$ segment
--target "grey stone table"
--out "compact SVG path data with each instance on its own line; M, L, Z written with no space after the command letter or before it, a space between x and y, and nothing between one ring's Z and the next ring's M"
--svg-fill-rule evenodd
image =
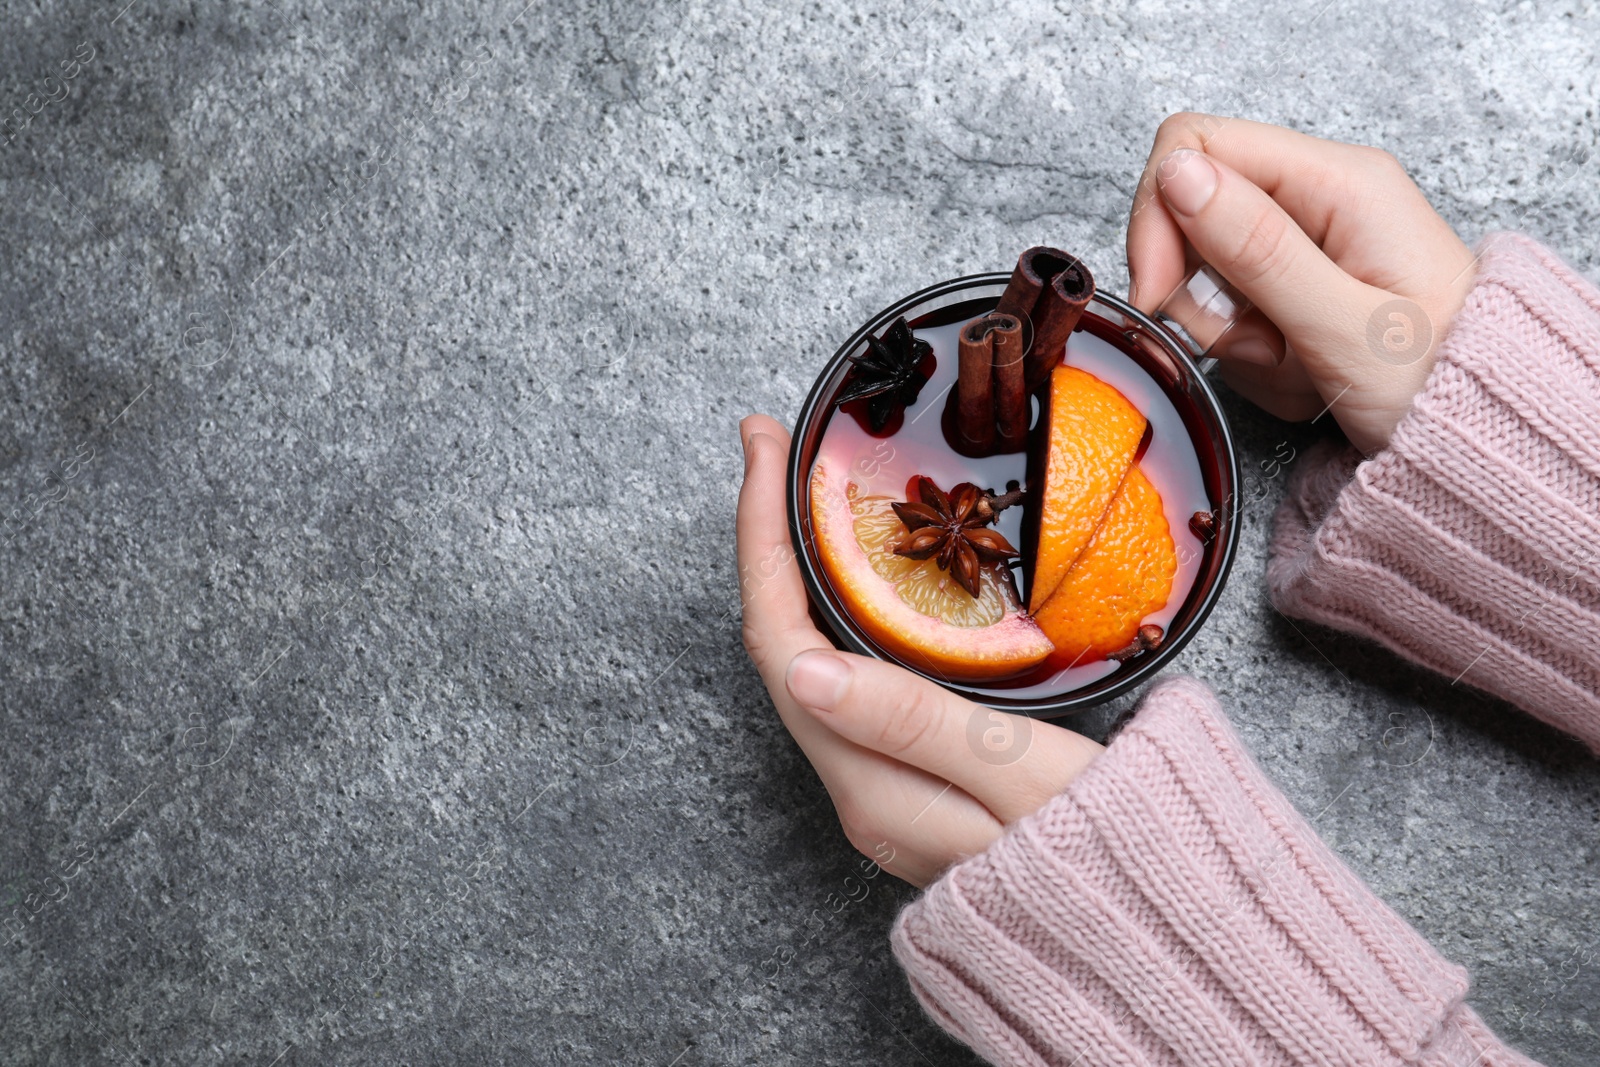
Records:
M833 910L854 859L813 776L779 724L740 647L732 538L738 416L755 409L789 418L836 341L888 300L943 277L1004 265L1039 241L1083 251L1109 290L1126 285L1119 240L1133 180L1158 120L1178 108L1241 114L1392 148L1465 236L1518 226L1596 273L1596 16L1591 6L1295 3L1265 14L1252 5L955 2L663 5L583 0L470 5L119 0L106 4L5 3L0 41L0 341L0 825L0 1064L973 1063L920 1015L886 949L886 928L911 891L877 879L867 899ZM1574 745L1500 705L1346 638L1282 619L1262 597L1265 521L1287 464L1315 435L1228 400L1259 502L1222 607L1178 664L1218 685L1262 763L1374 889L1477 977L1476 1005L1511 1040L1552 1066L1600 1060L1599 770ZM1078 723L1103 732L1114 708Z

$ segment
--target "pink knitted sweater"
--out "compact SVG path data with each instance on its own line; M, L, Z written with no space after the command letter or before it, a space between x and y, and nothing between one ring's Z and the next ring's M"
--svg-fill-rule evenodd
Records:
M1426 1067L1509 1067L1533 1062L1505 1046L1465 1004L1467 972L1443 959L1329 850L1253 761L1203 683L1180 677L1153 687L1132 722L1069 788L983 853L953 867L897 919L892 943L920 1001L941 1026L998 1065L1422 1065ZM1278 513L1267 580L1283 611L1364 634L1446 675L1494 693L1600 748L1600 290L1526 238L1501 235L1484 241L1477 284L1440 347L1437 366L1384 452L1366 461L1347 449L1308 454Z

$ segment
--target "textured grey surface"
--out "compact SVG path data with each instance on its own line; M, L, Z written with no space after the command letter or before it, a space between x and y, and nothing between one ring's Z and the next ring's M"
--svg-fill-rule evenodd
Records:
M1133 178L1160 117L1183 107L1237 113L1392 148L1468 239L1500 225L1525 228L1596 273L1596 13L1559 4L1255 5L959 3L641 6L585 0L476 5L115 1L111 6L4 4L0 110L39 111L0 153L0 504L11 517L0 558L0 1063L971 1063L918 1013L886 950L885 929L910 892L876 880L866 900L833 910L854 861L824 795L778 723L739 646L732 540L738 416L753 409L789 417L835 342L887 301L940 278L1004 265L1039 241L1083 251L1109 290L1125 286L1120 238ZM1225 601L1180 664L1216 684L1267 769L1374 888L1477 977L1476 1005L1512 1041L1552 1066L1600 1060L1599 770L1570 741L1357 642L1282 620L1263 600L1264 519L1285 475L1269 463L1312 438L1229 401L1260 501Z

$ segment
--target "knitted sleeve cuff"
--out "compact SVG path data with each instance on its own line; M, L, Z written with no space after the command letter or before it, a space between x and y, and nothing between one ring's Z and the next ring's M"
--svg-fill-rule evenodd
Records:
M1154 688L1130 725L1064 793L1018 824L989 850L952 868L896 920L892 943L920 1001L941 1025L996 1064L1246 1065L1251 1064L1524 1064L1462 1006L1468 976L1440 956L1350 872L1257 768L1203 684L1181 677Z
M1273 600L1283 612L1367 636L1447 677L1498 695L1600 749L1600 608L1600 292L1530 239L1499 234L1482 243L1478 280L1439 348L1437 364L1385 451L1365 461L1352 449L1320 446L1305 456L1277 513L1267 580Z

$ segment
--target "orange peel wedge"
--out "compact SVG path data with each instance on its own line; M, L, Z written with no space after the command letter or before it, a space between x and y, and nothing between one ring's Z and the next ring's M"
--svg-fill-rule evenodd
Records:
M1139 467L1130 470L1105 517L1075 565L1033 618L1061 653L1079 664L1099 660L1130 645L1144 619L1166 605L1177 569L1176 551L1159 493Z
M1043 491L1040 503L1040 523L1029 598L1030 610L1039 612L1077 563L1103 521L1134 462L1147 427L1147 419L1118 390L1081 368L1060 365L1051 372Z

